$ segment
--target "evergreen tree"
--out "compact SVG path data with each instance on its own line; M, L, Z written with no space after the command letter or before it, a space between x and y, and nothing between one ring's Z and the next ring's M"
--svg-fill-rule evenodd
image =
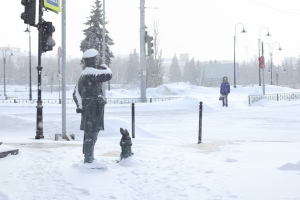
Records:
M183 77L183 81L185 82L189 82L190 80L190 70L189 61L187 60L184 67Z
M134 49L134 52L129 54L129 59L126 72L126 78L127 84L137 84L139 75L139 65L140 67L139 59L139 55L136 51L136 49Z
M198 83L199 79L199 72L196 67L196 64L194 58L192 58L190 62L188 60L186 63L184 68L183 79L186 82L191 82L189 83L194 84L196 85Z
M128 58L123 58L119 56L116 56L113 60L111 65L110 68L112 70L113 76L110 83L121 84L125 83L127 74L127 72Z
M199 59L196 63L196 69L197 73L198 81L197 81L199 86L201 86L204 80L203 81L204 77L204 68L200 62Z
M182 77L181 72L179 66L178 57L177 59L176 55L175 53L173 59L172 57L172 62L170 68L170 82L177 82L181 81L181 75Z
M196 85L197 85L199 79L198 75L199 73L196 68L196 64L194 58L192 58L189 64L190 65L189 70L190 70L189 74L190 78L190 83Z
M83 24L89 27L83 30L85 37L85 39L81 42L80 46L80 51L84 52L88 49L92 48L97 49L101 57L101 61L99 62L103 63L102 59L103 37L103 22L105 21L103 18L103 10L101 9L102 5L100 1L101 0L95 0L94 4L96 5L92 6L91 15L87 18L87 22ZM111 64L111 60L114 56L111 50L110 51L110 46L114 44L113 40L108 36L109 31L105 30L105 64L109 65ZM105 22L106 25L109 22Z

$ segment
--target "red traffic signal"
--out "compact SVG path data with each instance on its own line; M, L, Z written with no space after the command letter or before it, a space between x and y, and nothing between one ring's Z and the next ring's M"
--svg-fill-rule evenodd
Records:
M259 57L259 66L260 68L264 68L265 66L264 60L264 56L260 56L262 57Z

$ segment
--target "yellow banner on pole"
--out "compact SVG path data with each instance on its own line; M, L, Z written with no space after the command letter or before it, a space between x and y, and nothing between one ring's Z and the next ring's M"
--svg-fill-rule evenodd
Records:
M44 0L44 7L45 7L50 10L56 13L60 12L61 11L61 7L60 0Z

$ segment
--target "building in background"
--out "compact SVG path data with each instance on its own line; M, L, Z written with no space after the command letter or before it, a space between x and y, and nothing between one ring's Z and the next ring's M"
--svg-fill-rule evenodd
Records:
M204 83L203 81L204 86L219 86L224 76L228 77L228 81L233 85L234 77L234 63L223 63L219 62L217 63L209 63L204 65L204 74L203 79L204 77ZM239 75L239 63L236 63L236 78L238 81Z

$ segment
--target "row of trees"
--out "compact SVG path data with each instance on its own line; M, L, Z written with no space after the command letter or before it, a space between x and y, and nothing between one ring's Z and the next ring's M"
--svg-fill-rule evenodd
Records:
M283 61L278 65L274 65L272 62L272 71L271 68L271 62L268 60L265 64L264 75L265 73L264 80L265 84L271 85L271 71L272 73L272 85L285 86L295 88L300 88L300 57L296 60L290 58ZM244 62L241 64L239 77L237 80L237 85L242 85L259 84L259 76L258 61L257 57L253 57L249 62Z
M10 57L10 56L6 58L5 74L6 84L23 85L29 85L29 61L28 56L16 56ZM58 85L59 78L58 74L62 71L58 68L58 59L53 57L42 57L42 77L43 85L50 84L52 77L53 79L53 84ZM73 59L67 59L66 66L66 80L67 84L75 84L82 70L82 66L80 64L81 59L77 58ZM38 61L37 56L31 56L31 74L32 84L35 85L37 84L37 72L36 68ZM0 64L0 72L4 72L4 66L2 62ZM1 73L0 76L1 82L0 84L3 84L4 74L5 73Z
M169 74L164 74L168 78L169 82L180 82L178 81L189 82L195 85L209 86L205 79L205 73L204 66L210 63L206 62L195 61L192 59L186 62L182 71L178 59L174 54L170 68ZM140 70L139 55L135 50L126 58L117 57L112 60L111 68L113 72L113 78L110 83L133 85L138 87L140 83L140 78L139 74ZM300 88L300 59L297 60L287 59L279 65L273 65L272 84L277 85L286 86L294 88ZM25 85L29 85L29 61L28 56L24 56L6 56L6 63L5 74L6 76L6 84ZM240 64L239 73L237 77L237 85L247 85L258 84L258 62L257 57L253 57L249 62L244 62ZM147 87L156 87L162 84L163 71L162 60L158 60L153 56L147 58ZM51 72L53 76L53 84L58 86L59 80L57 75L58 73L58 59L55 57L42 57L43 68L42 73L42 79L44 85L50 84L51 78ZM68 58L66 64L66 80L67 84L75 84L82 70L82 66L80 63L81 58ZM37 72L36 68L37 64L37 57L32 55L32 84L37 84ZM265 71L265 84L271 84L271 74L267 72L270 70L271 63L267 60ZM0 71L4 72L4 67L3 62L0 62ZM1 85L3 84L4 74L0 72ZM157 64L149 65L149 59L152 59L150 61ZM232 85L234 80L229 80ZM47 72L47 78L45 76Z
M134 48L134 51L129 54L128 58L123 58L117 57L112 61L111 68L113 72L113 77L110 83L123 84L132 85L137 88L140 84L140 77L141 73L140 68L140 56ZM146 58L146 88L152 87L156 87L163 84L164 68L163 66L162 51L160 47L159 34L159 24L156 20L153 24L153 47L154 53Z
M204 69L203 68L203 64L199 61L195 61L193 57L190 61L186 61L183 72L181 72L178 59L176 55L174 55L173 59L172 57L172 62L170 66L169 81L172 82L179 82L181 81L185 82L189 82L192 84L193 84L197 85L201 83L203 77L203 73Z
M294 88L300 88L300 57L296 60L292 58L286 59L279 65L274 65L272 62L272 71L271 68L271 62L267 61L265 64L266 68L265 69L264 78L265 84L271 84L271 71L272 73L272 85L277 85L286 86ZM169 82L180 82L178 81L189 82L195 85L209 86L213 86L209 80L205 78L205 66L207 65L220 63L216 60L215 61L203 62L195 61L193 58L185 63L183 70L180 69L180 65L177 57L174 54L170 67L169 78ZM237 77L237 85L251 85L259 83L259 77L258 58L254 57L248 62L240 63L239 71ZM233 84L233 80L229 80L232 84ZM216 81L220 82L221 79Z

